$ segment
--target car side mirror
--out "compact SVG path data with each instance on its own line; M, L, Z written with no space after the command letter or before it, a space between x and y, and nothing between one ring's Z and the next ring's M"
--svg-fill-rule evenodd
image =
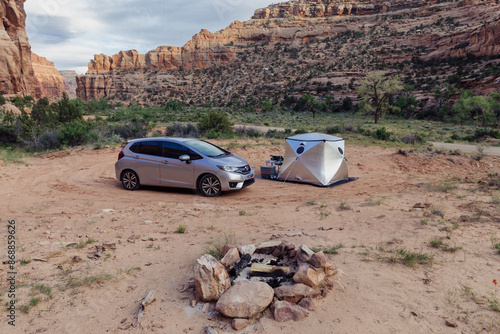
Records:
M189 155L183 155L179 157L179 160L187 163L190 163L191 159Z

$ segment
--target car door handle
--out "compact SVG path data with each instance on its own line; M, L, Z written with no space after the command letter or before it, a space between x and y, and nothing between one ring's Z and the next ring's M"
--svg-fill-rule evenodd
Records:
M139 159L139 156L137 155L134 156L135 159Z
M168 164L168 161L166 160L163 161L164 164Z

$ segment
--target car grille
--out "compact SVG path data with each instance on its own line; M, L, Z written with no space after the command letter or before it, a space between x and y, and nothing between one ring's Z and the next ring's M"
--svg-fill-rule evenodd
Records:
M239 167L238 166L237 172L245 175L250 173L251 169L249 165L245 165L247 166Z

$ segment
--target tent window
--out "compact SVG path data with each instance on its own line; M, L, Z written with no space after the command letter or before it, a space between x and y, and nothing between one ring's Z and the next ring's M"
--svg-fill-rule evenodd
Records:
M341 155L345 154L344 153L342 149L342 148L339 147L338 150Z
M304 152L305 148L302 146L300 146L296 151L297 154L302 154Z

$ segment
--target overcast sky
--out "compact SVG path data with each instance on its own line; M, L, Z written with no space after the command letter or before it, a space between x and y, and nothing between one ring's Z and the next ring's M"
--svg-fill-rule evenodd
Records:
M75 70L81 74L86 72L88 62L97 54L113 55L122 50L136 49L141 53L145 53L161 45L182 46L195 34L204 28L214 32L226 27L235 20L243 21L251 18L255 10L280 1L276 0L200 0L188 2L184 0L28 0L24 3L27 14L27 32L33 52L54 62L57 70Z

